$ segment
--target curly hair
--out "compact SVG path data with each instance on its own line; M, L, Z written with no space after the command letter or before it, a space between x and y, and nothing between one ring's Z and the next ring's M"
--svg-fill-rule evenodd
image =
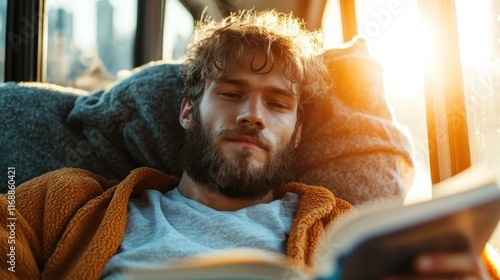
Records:
M263 73L264 69L269 69L268 64L278 61L283 65L285 77L297 86L299 101L298 117L301 119L303 104L328 87L328 70L322 59L323 50L321 32L317 31L312 32L306 29L304 21L291 15L280 13L274 10L258 11L254 10L238 11L219 22L206 18L196 24L195 32L187 51L187 56L181 67L181 73L185 84L184 93L185 97L191 99L196 108L202 94L206 81L215 80L223 74L228 66L227 55L232 54L231 63L238 63L259 52L265 53L267 57L263 66L251 69L256 73Z

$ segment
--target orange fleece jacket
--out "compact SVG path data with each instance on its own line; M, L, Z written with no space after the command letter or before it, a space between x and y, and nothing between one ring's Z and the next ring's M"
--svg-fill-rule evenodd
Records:
M70 168L64 168L35 178L16 189L14 196L4 195L0 196L0 223L12 227L0 227L0 238L3 242L15 240L13 244L2 245L0 253L3 261L0 271L0 279L98 279L106 263L116 252L121 242L125 230L128 199L146 189L155 189L165 192L177 186L179 179L150 168L137 168L127 178L120 182L109 180L85 170ZM308 269L313 263L313 258L326 227L337 218L353 209L350 204L333 196L331 192L324 188L309 186L299 183L288 183L286 190L300 194L299 207L289 235L287 258L288 262L300 269ZM15 254L15 272L8 271L10 255ZM15 209L11 206L14 201Z

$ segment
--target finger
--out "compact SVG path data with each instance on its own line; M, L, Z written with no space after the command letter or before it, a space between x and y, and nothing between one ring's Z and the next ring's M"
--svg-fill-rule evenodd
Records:
M423 274L461 274L474 275L478 272L478 267L477 263L469 254L465 253L435 253L431 254L424 254L416 258L414 264L414 268L418 273Z

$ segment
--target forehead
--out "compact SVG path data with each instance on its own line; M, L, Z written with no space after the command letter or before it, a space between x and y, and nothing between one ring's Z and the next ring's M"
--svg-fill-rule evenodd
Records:
M241 87L260 86L265 88L272 92L289 95L298 100L297 84L293 82L286 74L285 63L282 61L265 54L261 51L243 56L237 56L228 54L222 64L217 74L207 80L206 86L212 83L221 83L230 84Z

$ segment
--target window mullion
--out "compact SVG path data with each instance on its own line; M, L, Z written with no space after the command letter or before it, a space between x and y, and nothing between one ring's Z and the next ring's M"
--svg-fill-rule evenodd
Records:
M425 59L424 74L424 88L425 92L429 143L429 151L432 182L437 183L454 175L467 168L471 165L470 158L470 152L462 72L460 57L455 1L419 0L419 7L421 20L425 28L423 32L424 36L428 36L425 41L428 48Z
M358 34L356 17L355 0L339 0L340 7L342 20L342 24L343 38L344 42L348 42L352 40L354 36Z
M163 29L165 4L165 0L156 1L142 0L138 0L137 17L137 23L134 53L134 66L138 67L151 61L162 60L163 44Z
M5 81L37 81L42 82L44 79L44 62L45 38L44 34L46 18L45 17L45 0L9 0L7 8L6 48L5 51L6 55L5 64Z

